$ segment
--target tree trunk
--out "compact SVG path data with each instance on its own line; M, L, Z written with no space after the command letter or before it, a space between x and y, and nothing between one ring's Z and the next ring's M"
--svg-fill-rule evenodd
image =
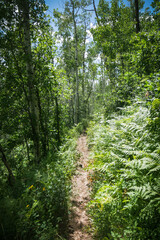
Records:
M74 31L75 47L75 62L76 70L75 68L76 74L76 82L75 97L75 101L74 118L74 122L76 125L79 121L79 84L78 67L78 41L77 30L77 26L75 18L75 7L74 2L75 1L71 0L72 8L72 15L74 26Z
M14 184L15 180L15 178L9 165L6 158L5 154L1 145L0 146L0 151L2 156L2 160L5 166L6 167L9 174L8 181L9 179L9 185L12 186Z
M38 102L36 94L36 84L34 74L32 57L31 46L31 38L30 27L29 8L29 1L27 0L22 1L24 2L18 1L18 4L19 8L22 12L23 21L24 37L24 42L25 60L26 64L27 80L28 89L29 101L31 116L32 137L33 138L35 155L35 159L38 164L40 160L40 139L39 134L40 136L39 117L39 113Z
M82 83L82 93L83 101L82 99L83 105L83 118L86 118L86 112L85 97L85 81L86 75L85 77L86 73L86 67L85 60L86 44L86 34L87 26L85 21L84 37L83 44L84 44L83 59L83 66L82 64L83 68L83 72Z
M47 133L46 128L44 124L42 112L41 106L41 102L38 87L37 89L37 96L38 102L39 114L39 118L41 130L41 142L43 151L42 155L43 153L43 156L46 156L47 154Z
M25 141L27 153L27 157L29 162L30 162L30 155L28 142L26 137L25 136Z
M55 81L55 85L56 89L55 93L55 97L56 111L55 110L56 114L56 129L57 133L56 137L57 143L57 147L59 148L61 142L60 135L60 112L59 108L58 95L58 89L57 91L58 84L56 78Z
M136 33L139 33L140 31L140 27L139 14L139 5L138 0L135 0L135 12L136 26Z

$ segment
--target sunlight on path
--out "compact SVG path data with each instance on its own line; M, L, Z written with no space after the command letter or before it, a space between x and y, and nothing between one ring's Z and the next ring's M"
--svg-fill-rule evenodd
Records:
M89 153L87 145L87 137L83 135L81 135L77 143L77 149L79 152L81 156L78 163L78 167L75 176L73 176L72 181L72 197L71 199L72 205L69 223L70 229L70 231L69 240L92 240L92 236L91 235L88 231L91 227L91 225L88 217L86 211L86 206L88 202L90 199L90 190L91 190L89 186L89 172L85 169L83 168L87 167L88 161L88 157Z

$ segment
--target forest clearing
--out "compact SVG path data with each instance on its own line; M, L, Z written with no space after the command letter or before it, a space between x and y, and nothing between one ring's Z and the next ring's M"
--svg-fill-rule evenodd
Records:
M0 68L0 239L6 240L160 240L160 0L13 0L0 0L0 43L1 47Z

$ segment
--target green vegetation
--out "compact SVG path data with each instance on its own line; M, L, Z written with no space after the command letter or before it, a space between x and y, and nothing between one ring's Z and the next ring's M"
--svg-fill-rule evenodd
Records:
M93 0L65 0L63 9L49 9L44 0L0 0L0 22L1 26L0 37L1 50L0 67L0 160L0 239L7 240L13 239L20 240L40 239L45 240L67 238L67 226L69 210L69 202L72 176L76 167L76 142L80 133L87 132L89 137L89 144L93 153L94 162L93 189L93 199L89 205L90 212L92 216L98 239L146 240L151 239L157 240L160 233L159 219L160 199L160 162L160 54L160 4L158 0L153 0L151 4L152 8L143 9L144 1L140 0L128 0L128 4L119 0L104 1L100 0L98 4Z
M98 121L92 122L88 130L89 144L92 147L94 163L91 167L94 171L93 180L93 200L90 202L89 207L99 239L157 239L160 234L160 197L159 193L160 187L160 183L159 179L160 173L160 143L159 141L160 131L153 133L150 129L150 112L143 102L136 102L131 106L121 109L121 114L113 115L107 119L100 115Z
M42 164L38 166L32 165L25 158L25 153L23 153L23 162L20 162L19 152L24 146L20 146L16 151L18 164L17 169L14 169L14 174L16 181L12 187L8 187L8 182L3 178L7 173L1 163L1 178L0 176L1 189L0 212L1 212L0 219L1 225L0 234L1 238L8 239L13 239L13 235L17 239L59 239L57 235L66 236L67 234L68 208L71 184L70 183L71 177L75 169L77 156L76 147L76 138L73 136L77 134L75 129L71 136L66 139L65 142L59 151L55 154L50 154L47 159L44 159Z

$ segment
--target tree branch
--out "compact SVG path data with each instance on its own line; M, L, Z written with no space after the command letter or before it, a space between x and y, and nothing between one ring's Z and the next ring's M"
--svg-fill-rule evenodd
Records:
M97 20L98 25L102 25L100 23L100 20L98 16L97 10L95 5L95 1L93 0L93 5L95 13Z

